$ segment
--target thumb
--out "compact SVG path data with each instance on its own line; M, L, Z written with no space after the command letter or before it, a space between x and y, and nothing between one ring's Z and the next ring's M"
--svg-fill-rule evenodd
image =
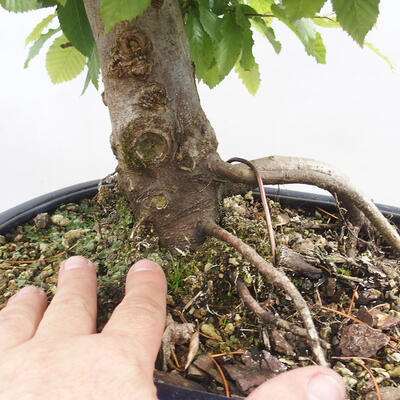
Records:
M249 395L245 400L263 400L269 398L276 400L344 400L346 395L345 386L340 376L332 370L328 368L316 366L300 368L282 374L262 384Z

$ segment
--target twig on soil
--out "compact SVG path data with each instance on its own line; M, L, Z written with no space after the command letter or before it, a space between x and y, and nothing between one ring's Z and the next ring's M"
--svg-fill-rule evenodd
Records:
M377 360L371 358L363 357L331 357L335 359L346 360L351 360L355 362L360 365L363 369L365 369L370 376L375 388L377 397L377 400L382 400L382 399L379 387L377 382L372 372L367 366L363 364L360 360L364 360L373 361L377 362Z
M31 264L36 262L45 261L49 261L59 257L65 254L69 251L71 250L78 245L78 242L73 245L65 250L53 256L48 257L44 258L41 258L33 260L3 260L2 262L8 263L11 264ZM3 267L3 265L0 266Z
M228 383L224 374L220 366L213 356L210 353L209 355L212 361L215 365L222 379L225 391L225 396L229 398L230 398L230 391Z
M359 285L357 285L354 290L352 296L349 306L347 313L348 314L350 314L352 310L354 303L355 298L357 294L357 291L359 287Z
M235 157L230 159L226 162L230 163L235 162L240 162L246 165L254 172L260 192L261 202L264 210L265 216L268 232L270 243L273 261L274 265L276 261L276 246L274 233L272 225L271 215L265 194L264 186L262 178L258 170L251 162L247 160L242 158Z
M318 289L316 289L316 291L318 302L319 307L324 310L335 313L351 320L359 324L367 327L372 330L376 331L378 330L374 328L366 323L351 315L350 315L343 311L335 310L331 308L322 305L321 298ZM400 343L400 339L384 333L382 332L387 337L392 340Z
M244 282L237 278L236 284L237 290L242 300L246 306L260 318L264 325L274 325L279 328L283 329L303 338L308 338L307 330L285 320L264 309L251 295L249 291ZM330 344L320 339L322 347L326 349L330 349Z
M259 272L272 282L282 288L291 298L303 321L308 334L310 345L316 360L320 365L328 366L321 346L319 337L315 327L313 321L310 311L306 302L302 296L294 285L285 274L277 269L271 264L265 260L251 247L243 242L237 237L220 227L212 221L204 221L201 226L205 233L216 237L226 242L232 246L257 268Z
M181 368L175 352L174 349L171 349L171 354L173 358L177 368L179 369Z
M362 219L361 211L375 228L386 240L395 249L400 253L400 236L398 232L382 214L370 199L365 196L351 184L347 178L328 164L305 158L277 156L273 156L250 161L257 168L263 180L264 184L281 184L300 183L314 185L329 191L333 194L336 193L356 219ZM218 158L212 158L209 163L209 169L215 173L218 177L227 179L230 183L229 192L234 192L234 183L256 184L256 180L252 172L241 165L232 165L223 161Z
M214 358L226 356L231 355L240 355L244 354L245 350L246 349L240 349L235 351L224 353L215 354L209 355Z
M318 210L323 213L324 213L329 216L337 220L340 219L337 216L319 207L316 207L317 209Z

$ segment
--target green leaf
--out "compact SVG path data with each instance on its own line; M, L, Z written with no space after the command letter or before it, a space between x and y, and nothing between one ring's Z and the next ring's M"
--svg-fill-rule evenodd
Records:
M242 4L237 4L235 8L235 13L236 21L237 25L245 29L249 29L251 25L249 19L245 14L246 11L249 11L249 13L253 13L256 11L252 9L252 8Z
M57 5L58 4L56 0L38 0L38 8L44 8L53 7Z
M65 6L67 2L67 0L57 0L57 3L61 5L61 6Z
M212 40L203 27L200 21L198 10L192 7L189 12L185 26L185 30L188 38L192 59L196 67L196 75L199 79L203 79L207 71L211 68L214 58L215 48Z
M28 56L24 64L24 68L26 68L29 66L29 62L38 54L46 41L56 33L60 31L60 27L56 29L49 29L49 31L45 34L41 34L37 40L33 43L29 50Z
M332 5L337 17L337 20L345 31L362 47L363 45L366 34L370 31L376 22L379 12L379 4L380 0L332 0Z
M210 6L213 11L218 15L219 15L223 14L228 6L229 2L229 0L210 0Z
M262 14L270 14L272 13L271 8L272 3L273 5L273 0L248 0L247 2L257 13Z
M266 23L263 18L259 17L253 17L251 21L252 25L253 26L265 37L266 37L273 47L276 53L279 54L282 46L280 42L276 40L275 33L273 29L269 26Z
M312 17L321 10L322 7L327 0L282 0L282 5L284 6L286 14L290 20L297 20L301 18L308 17Z
M224 78L231 70L235 64L241 52L242 43L241 28L236 23L235 16L231 14L225 14L222 26L222 39L218 42L216 50L216 57L218 72L221 78Z
M220 83L222 79L220 77L217 66L215 63L213 66L206 71L202 78L203 82L208 85L210 89L214 88L216 85Z
M100 71L100 63L97 48L98 47L94 46L90 55L87 60L87 65L88 69L87 73L83 90L81 94L82 95L84 94L90 82L94 85L97 90L98 90L98 79Z
M0 5L8 11L13 12L24 12L37 9L55 6L56 5L55 0L0 0Z
M24 12L32 10L39 8L38 1L36 0L0 0L0 3L2 7L8 11L13 12Z
M85 8L82 0L68 0L65 7L59 6L57 10L60 24L64 34L77 50L78 50L85 56L89 57L95 44L91 28L87 17Z
M72 79L82 72L86 63L86 57L80 53L77 49L71 46L67 38L63 35L54 40L47 53L46 60L46 67L52 83L61 83Z
M221 19L217 17L217 15L212 12L209 7L209 0L198 0L200 21L204 29L210 37L218 41L221 37L220 28Z
M302 42L308 55L310 55L314 57L318 63L326 63L326 49L323 42L321 35L317 32L313 23L311 19L307 18L302 18L298 20L293 23L289 20L282 7L278 5L272 5L271 9L276 17L286 24L299 38Z
M339 23L337 22L335 17L327 16L321 16L317 18L317 17L312 18L314 24L325 28L339 28L341 27Z
M240 62L236 62L235 69L243 83L246 87L250 93L250 94L255 95L259 87L261 79L260 78L259 68L257 63L256 62L250 70L246 70L242 68Z
M143 13L151 3L151 0L101 0L101 6L100 11L104 22L105 28L105 32L107 33L113 28L116 23L126 20L131 21L139 15Z
M389 65L390 69L394 72L396 72L397 68L396 67L389 58L381 53L379 49L375 48L372 43L365 42L364 44L377 55L381 58Z
M50 15L44 18L41 22L37 24L30 34L28 36L25 41L25 45L28 45L30 42L35 41L40 37L43 31L50 23L56 15L57 14L50 14Z
M250 27L247 29L242 31L242 51L240 61L240 65L243 69L248 70L252 69L253 65L254 67L255 61L254 56L252 50L254 43L251 30Z

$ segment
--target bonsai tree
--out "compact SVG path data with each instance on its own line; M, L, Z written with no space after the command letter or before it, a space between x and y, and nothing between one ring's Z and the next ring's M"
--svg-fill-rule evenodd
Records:
M347 211L346 216L355 238L364 224L372 224L395 250L400 251L400 236L369 199L360 194L345 177L329 165L309 159L273 156L251 161L236 159L240 164L225 162L218 156L216 135L201 107L196 88L196 79L213 88L234 69L250 92L255 94L260 82L258 65L253 55L254 34L256 30L279 52L282 44L276 38L271 22L275 20L288 26L303 43L306 53L320 63L325 63L325 47L317 26L343 28L360 46L364 45L365 36L376 22L379 12L379 0L204 0L0 0L0 4L8 11L21 12L49 7L49 15L37 25L26 40L32 43L26 64L40 51L45 41L54 40L47 53L46 64L51 80L56 83L72 79L87 67L84 91L91 82L97 89L100 71L104 85L103 100L109 109L112 124L111 147L118 161L117 176L119 184L130 203L136 226L148 222L153 225L163 245L172 248L196 247L210 234L230 243L258 268L260 272L289 293L303 319L316 360L321 364L326 363L312 319L306 303L288 278L272 265L276 262L272 231L270 235L273 258L269 261L262 259L255 251L218 225L220 201L225 195L243 192L259 184L305 183L315 185L331 192ZM58 19L59 27L48 28L51 22ZM268 218L268 208L264 200L264 207Z

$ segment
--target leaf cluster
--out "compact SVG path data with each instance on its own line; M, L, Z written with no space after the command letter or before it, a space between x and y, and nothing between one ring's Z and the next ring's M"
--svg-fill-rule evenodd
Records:
M211 88L215 87L234 69L252 95L257 91L260 83L259 67L253 54L255 30L259 32L272 46L276 53L280 53L282 45L276 38L273 24L284 24L299 38L307 54L315 58L318 63L326 63L326 51L322 37L316 28L342 28L362 47L364 43L365 37L375 24L379 13L379 0L179 0L184 24L197 77ZM52 13L41 21L28 36L26 43L31 45L25 66L34 58L49 39L54 38L46 57L46 66L52 82L57 83L72 79L87 67L87 73L84 88L84 92L91 81L97 89L100 70L99 57L91 29L82 0L0 0L0 5L5 9L12 12L23 12L52 6ZM119 22L134 19L145 11L152 0L101 0L100 9L106 34ZM385 59L369 42L368 47ZM332 13L322 13L330 7ZM56 20L60 25L50 27ZM53 38L58 32L62 35Z

